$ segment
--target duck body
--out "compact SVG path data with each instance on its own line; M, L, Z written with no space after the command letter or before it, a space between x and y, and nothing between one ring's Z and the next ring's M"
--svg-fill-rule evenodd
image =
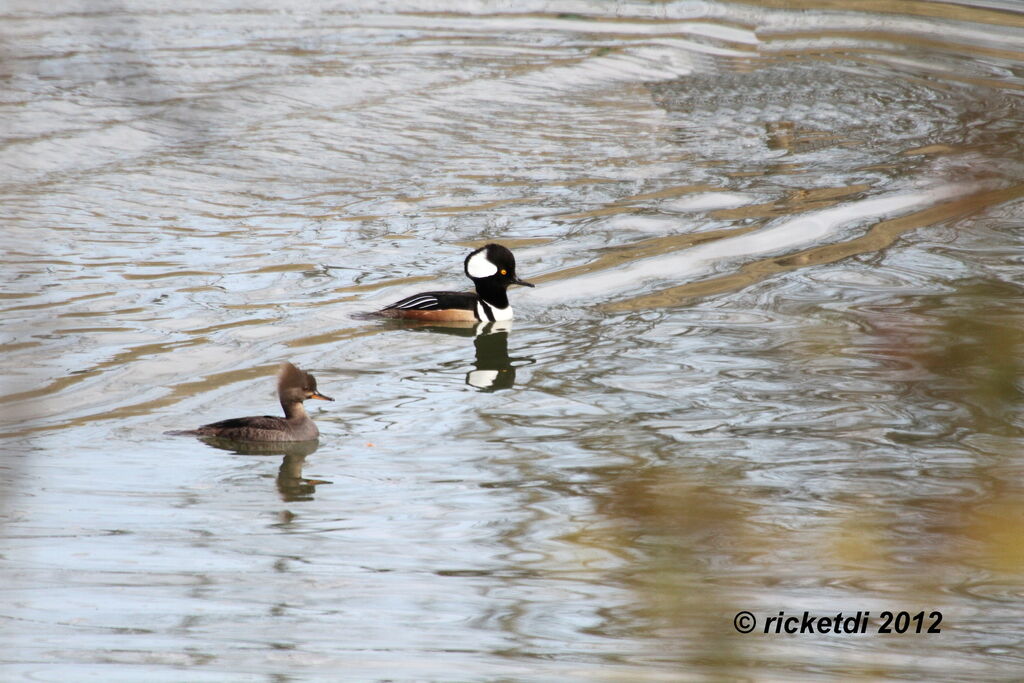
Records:
M469 292L434 291L421 293L401 300L377 312L383 317L433 321L488 321L511 320L513 316L510 304L500 308L483 300L478 294Z
M279 442L288 441L309 441L318 439L320 430L304 410L301 419L292 419L274 416L258 416L234 418L205 425L195 430L198 436L208 436L237 441Z
M507 321L513 319L513 311L507 295L507 288L514 284L531 287L535 286L517 277L514 257L509 249L497 244L489 244L470 253L464 261L464 272L475 284L476 292L429 291L407 297L376 312L377 316L427 321L479 321L486 322Z
M311 441L318 438L319 430L304 408L303 401L308 399L335 400L320 393L317 389L315 377L286 362L281 365L278 374L278 395L285 416L255 416L229 419L204 425L189 433L197 436L249 442L288 442Z

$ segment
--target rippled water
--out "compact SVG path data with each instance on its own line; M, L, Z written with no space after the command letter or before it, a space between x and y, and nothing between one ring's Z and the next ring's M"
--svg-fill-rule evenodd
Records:
M3 221L2 552L4 680L367 680L1012 679L1022 670L1024 299L1024 17L1017 3L681 2L443 3L63 2L14 2L0 8L0 213ZM353 317L424 288L464 286L460 263L470 247L497 240L513 248L531 288L512 291L518 317L510 329L410 326ZM318 448L265 454L222 449L164 432L275 409L273 369L285 359L312 371L337 403L311 406L322 434ZM737 634L732 619L742 609L756 616L872 612L870 634ZM881 611L942 611L941 634L875 634Z

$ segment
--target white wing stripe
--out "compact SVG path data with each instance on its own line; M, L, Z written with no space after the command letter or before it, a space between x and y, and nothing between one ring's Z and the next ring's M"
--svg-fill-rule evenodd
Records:
M418 296L399 303L397 307L403 309L410 309L429 308L437 304L437 299L432 296Z

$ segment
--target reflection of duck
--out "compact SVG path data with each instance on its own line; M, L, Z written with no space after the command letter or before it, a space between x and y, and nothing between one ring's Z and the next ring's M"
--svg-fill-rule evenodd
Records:
M437 323L421 322L412 324L412 330L463 337L473 337L475 350L474 370L469 371L466 376L466 384L485 391L494 391L513 387L516 376L516 367L512 363L517 361L520 365L534 362L534 358L524 357L510 357L508 351L508 338L512 325L512 321L475 323L458 321ZM409 323L402 323L402 327L409 327Z
M306 456L317 450L319 443L317 439L303 441L283 442L246 442L217 437L204 437L203 441L213 447L243 455L284 455L276 480L277 488L284 501L311 500L317 485L332 483L325 480L303 478L302 470Z
M284 362L280 367L278 374L278 395L285 417L261 416L235 418L204 425L195 430L181 433L241 442L299 442L316 440L319 435L318 429L305 410L302 402L307 399L334 400L318 392L315 378L310 374L302 371L290 363Z
M475 369L467 373L466 383L481 390L490 391L511 388L515 383L516 372L508 353L508 340L511 323L489 323L481 326L474 340L475 352Z
M287 458L292 457L304 458L316 451L319 446L319 440L270 442L242 441L213 436L202 437L203 442L215 448L232 452L241 455L283 455Z
M312 500L317 485L332 483L324 480L302 478L302 471L306 454L287 454L284 458L280 467L276 481L277 487L282 499L289 502L303 500Z
M464 264L464 272L475 283L476 293L440 291L423 292L403 299L379 311L375 315L391 318L400 318L431 321L504 321L513 319L513 311L507 295L507 288L514 284L531 287L535 285L517 278L515 260L512 252L505 247L497 244L489 244L467 255Z

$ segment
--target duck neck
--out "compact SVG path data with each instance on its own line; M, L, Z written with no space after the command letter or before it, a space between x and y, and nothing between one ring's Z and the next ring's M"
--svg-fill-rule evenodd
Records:
M501 284L486 280L477 280L475 283L477 294L481 299L493 308L500 309L504 309L508 308L509 304L507 293L507 288Z
M289 402L282 401L281 404L287 420L295 422L308 419L308 415L304 407L303 403L299 401Z

